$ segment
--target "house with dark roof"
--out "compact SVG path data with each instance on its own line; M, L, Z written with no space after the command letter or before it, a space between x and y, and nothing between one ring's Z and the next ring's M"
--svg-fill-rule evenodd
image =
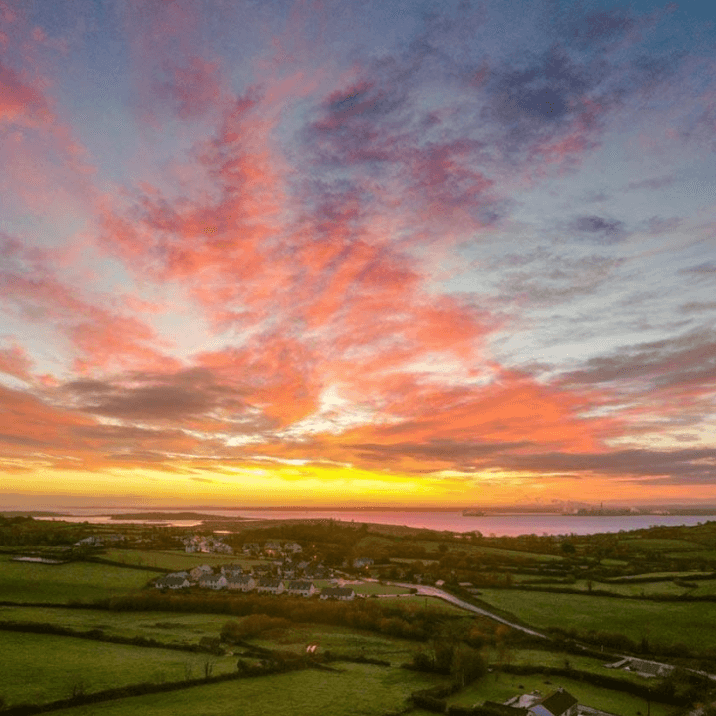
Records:
M155 581L155 587L159 589L163 589L167 588L172 589L179 589L188 588L190 584L187 578L177 576L167 575L161 578L160 578Z
M236 576L231 576L227 577L227 589L232 590L236 590L244 592L249 592L256 588L256 580L250 575L238 575Z
M223 589L227 587L227 580L225 576L221 574L208 574L200 578L199 583L200 587L218 590Z
M578 700L566 690L560 687L533 706L528 709L531 716L577 716L578 706Z
M320 599L324 600L326 599L349 600L353 600L356 596L354 591L352 588L342 587L326 587L321 590Z
M198 581L203 577L214 572L211 566L205 564L196 567L191 570L189 574L191 580L195 582Z
M221 573L228 578L230 576L238 576L242 574L243 570L242 566L238 564L228 564L226 565L222 565L220 569Z
M262 593L270 593L278 595L285 591L285 585L283 581L278 579L274 579L267 577L259 579L257 586L257 590Z
M287 590L290 595L308 597L313 596L317 591L315 586L312 581L296 580L290 582Z

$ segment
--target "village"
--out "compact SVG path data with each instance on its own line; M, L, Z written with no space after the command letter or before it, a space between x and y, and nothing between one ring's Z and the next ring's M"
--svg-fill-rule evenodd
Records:
M255 560L261 558L269 561L249 567L231 563L214 567L207 564L199 565L190 570L171 572L155 580L154 587L161 590L180 590L195 587L214 590L227 590L277 595L284 594L309 598L318 595L320 599L353 600L357 595L351 587L343 586L346 580L336 576L335 570L315 561L301 558L303 548L297 543L268 541L262 546L256 543L248 543L243 546L242 555ZM233 554L233 549L216 537L183 537L182 542L187 553ZM356 558L353 562L353 568L359 569L372 565L373 560L368 558ZM334 586L317 587L313 580L330 580Z

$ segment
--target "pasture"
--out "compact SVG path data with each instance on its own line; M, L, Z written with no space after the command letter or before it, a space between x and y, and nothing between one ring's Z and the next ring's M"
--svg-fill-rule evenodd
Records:
M110 688L145 682L169 682L201 677L204 672L204 662L208 659L214 662L213 674L232 672L236 667L235 657L217 657L186 652L121 645L68 637L0 631L0 672L3 676L0 692L9 706L20 703L39 704L70 697L76 688L90 693Z
M235 716L238 712L244 716L295 716L299 714L330 714L334 716L370 716L403 710L412 691L444 682L440 679L405 670L358 664L339 664L334 672L310 670L243 679L217 684L194 687L173 692L129 698L56 711L57 716L135 716L138 712L155 716L174 716L180 713L195 716Z
M42 607L0 607L0 621L5 622L39 624L47 624L79 631L101 630L106 637L132 638L143 637L167 644L196 644L204 637L217 637L228 618L224 615L199 614L175 612L116 612L112 611Z
M200 565L205 564L215 567L228 564L239 564L243 567L253 566L262 563L266 563L266 560L262 560L247 558L242 555L195 553L188 553L177 550L146 550L109 548L102 554L104 558L121 564L147 566L168 571L190 570Z
M683 644L700 650L704 645L703 635L716 629L716 610L711 602L663 602L571 594L563 594L532 591L482 589L480 599L504 611L512 613L528 625L543 629L554 627L565 629L575 629L583 633L591 631L600 632L620 633L637 642L646 637L653 644Z
M132 592L141 588L158 575L149 571L85 562L73 562L57 565L10 561L10 555L0 555L0 602L37 603L58 603L80 602L87 603Z

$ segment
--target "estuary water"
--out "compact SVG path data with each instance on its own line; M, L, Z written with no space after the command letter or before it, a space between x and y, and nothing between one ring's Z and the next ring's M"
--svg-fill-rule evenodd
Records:
M482 516L463 516L462 511L405 511L360 509L352 510L255 510L251 509L239 510L200 509L191 511L225 517L265 520L270 519L332 519L344 522L364 522L388 525L398 525L461 533L479 531L485 536L516 536L525 534L548 535L615 533L658 526L694 525L716 519L716 516L693 515L689 516L662 515L584 516L543 513L489 514ZM87 522L93 524L127 524L122 520L113 520L110 515L128 513L137 514L142 511L135 508L107 509L96 508L92 509L68 509L62 513L67 516L55 518L75 522ZM151 524L163 524L187 528L199 525L199 521L193 520L169 519L164 521L135 519L129 522ZM149 511L171 514L171 510L155 509ZM176 510L177 514L188 509Z

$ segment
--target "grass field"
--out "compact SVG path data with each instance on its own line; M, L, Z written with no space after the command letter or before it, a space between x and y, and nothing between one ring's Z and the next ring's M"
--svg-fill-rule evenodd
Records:
M513 696L538 690L545 696L561 685L582 704L621 716L636 716L647 713L647 705L645 700L625 693L597 687L584 682L560 677L537 675L515 675L496 672L469 686L448 699L448 703L469 706L489 700L502 703ZM674 707L652 702L650 706L650 716L667 716L674 711Z
M307 714L329 714L333 716L374 716L403 709L411 692L420 688L425 688L443 681L413 672L397 669L354 664L340 664L340 672L328 672L311 670L233 681L220 684L195 687L174 692L125 699L99 704L56 711L57 716L135 716L139 713L155 716L175 716L180 713L195 716L292 716Z
M47 565L35 563L13 562L8 555L1 555L0 560L0 601L27 602L66 603L72 601L91 602L96 600L128 593L141 588L157 575L147 571L85 562L75 562L59 565Z
M701 549L698 551L687 551L671 552L666 554L665 557L669 559L681 559L702 560L709 563L716 561L716 550L710 549Z
M643 600L628 600L604 597L531 591L482 589L480 599L515 615L529 625L539 628L557 627L585 632L592 630L623 634L638 643L645 636L653 643L675 644L682 643L695 648L704 648L704 633L709 633L716 629L716 610L713 603L703 602L654 602Z
M122 564L148 566L171 571L190 570L197 566L204 564L215 566L229 564L239 564L243 567L253 566L267 561L247 558L242 555L225 555L183 552L176 550L157 550L107 549L102 556L106 559L118 562Z
M87 693L115 687L144 682L180 681L186 679L188 669L195 679L203 675L205 655L186 652L119 645L69 637L8 632L0 632L0 672L2 676L0 692L10 706L19 703L42 703L71 696L73 688L81 685ZM232 672L236 667L235 657L209 657L215 661L214 674Z
M686 540L674 539L646 538L638 539L627 539L620 541L620 544L634 551L654 551L658 552L675 551L691 551L703 550L704 546L698 543Z
M510 663L514 665L522 664L526 665L533 664L548 667L564 668L568 666L574 669L591 673L616 677L626 681L641 684L649 683L647 679L632 672L621 670L616 672L608 669L604 666L605 662L600 659L567 653L532 649L521 649L511 651ZM495 661L496 653L488 653L489 661Z
M304 654L307 644L319 643L319 654L328 651L352 657L362 656L390 661L394 666L411 660L414 652L420 647L421 643L374 633L355 630L346 627L319 625L292 625L286 629L267 638L257 638L249 640L253 644L267 648L278 648Z
M225 615L193 614L170 612L115 612L99 610L71 609L40 607L0 607L0 621L20 623L45 623L81 631L100 629L109 637L120 637L124 638L145 637L169 644L191 644L198 643L202 637L214 637L218 636L222 626L230 618Z

